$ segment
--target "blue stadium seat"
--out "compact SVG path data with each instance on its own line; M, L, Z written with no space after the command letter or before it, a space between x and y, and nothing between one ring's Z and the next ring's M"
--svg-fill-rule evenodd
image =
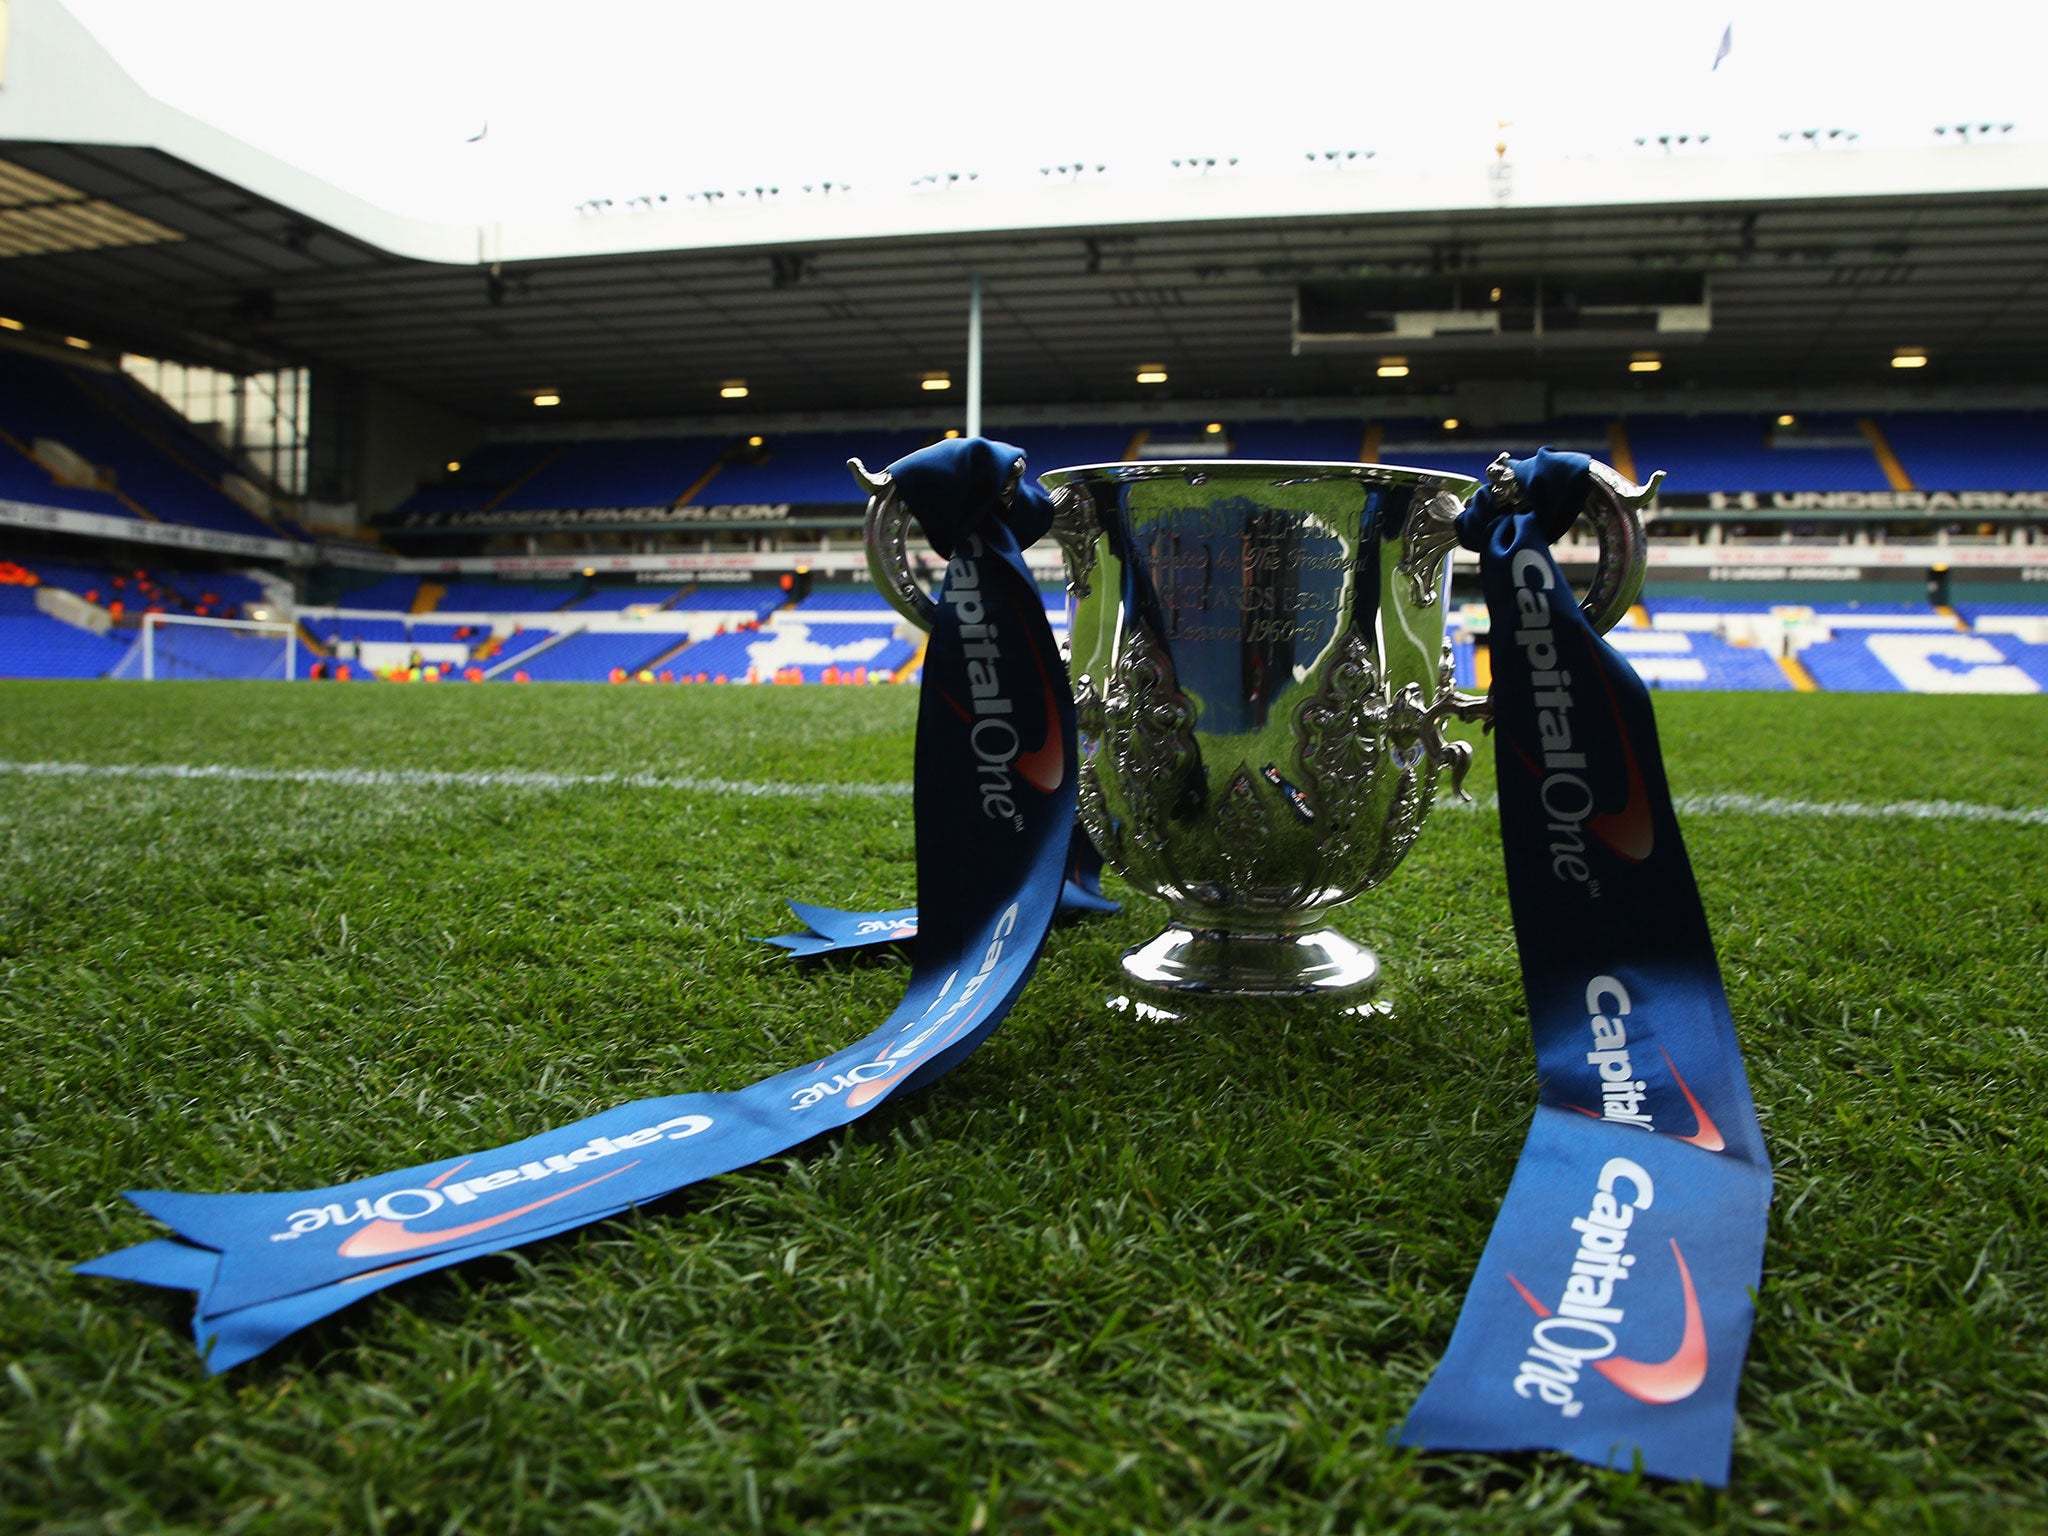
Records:
M447 585L436 609L445 612L545 612L563 610L575 600L578 592L573 587L490 582L452 582Z
M1798 654L1800 661L1822 690L1839 691L1942 693L2038 693L2048 684L2048 673L2043 670L2045 647L2024 645L2007 637L1921 631L1891 633L1859 631L1807 647Z
M893 624L812 624L717 636L698 642L678 657L674 667L680 675L723 674L733 681L743 681L751 670L765 683L779 670L792 665L803 670L808 681L817 681L829 666L845 670L864 666L871 675L892 672L911 662L918 650L913 642L892 638Z
M1751 647L1734 645L1713 633L1641 629L1611 633L1607 638L1651 689L1705 691L1789 691L1793 684L1772 656Z
M96 678L104 676L129 651L129 639L103 637L38 612L0 611L0 676L15 678Z
M880 591L868 585L819 588L793 606L789 615L799 618L818 613L873 615L878 622L892 617L894 611Z
M1880 420L1888 442L1916 487L1932 491L2027 491L2048 489L2048 412L2039 411L1897 413Z
M860 457L870 470L877 470L930 442L932 434L921 432L872 432L796 434L768 438L766 459L761 464L734 464L724 468L699 500L718 504L747 503L806 505L843 505L864 500L845 465L849 457Z
M674 650L685 638L678 634L650 635L642 633L595 634L586 632L573 635L541 651L501 674L501 680L509 680L513 670L524 670L533 682L604 682L614 669L622 669L630 675L655 665L657 659Z
M1329 420L1304 422L1252 422L1239 425L1229 423L1233 459L1318 462L1357 462L1361 455L1366 425L1361 421Z
M2009 602L1956 604L1956 612L1974 626L1980 619L1998 617L2048 619L2048 600L2036 603L2017 603Z
M731 438L669 438L587 440L559 445L530 477L507 493L497 505L507 510L524 510L610 506L633 507L665 505L677 501L714 466L731 443ZM738 499L721 494L722 471L699 499L716 502Z
M764 619L786 601L788 594L773 586L705 585L670 605L673 611L745 614L756 619Z
M1803 437L1843 442L1839 447L1771 447L1772 418L1761 416L1705 414L1696 416L1645 415L1628 418L1627 428L1637 469L1646 474L1661 467L1669 476L1665 489L1674 493L1887 490L1890 484L1870 445L1862 441L1853 418L1812 418L1803 423Z
M272 539L287 537L287 532L258 518L222 490L221 477L233 468L231 461L141 385L123 375L74 367L20 352L0 351L0 426L25 449L38 437L52 437L114 475L117 492L67 492L10 446L0 457L1 482L18 487L40 475L41 485L28 484L19 499L133 516L124 496L159 520Z
M606 587L597 590L570 605L574 611L619 611L630 607L647 606L660 607L679 594L682 588L650 584Z
M415 576L392 575L344 593L336 601L336 606L362 609L385 610L402 613L409 612L416 599L421 579Z
M397 643L406 641L410 636L407 627L399 618L385 619L335 618L318 618L306 620L305 627L323 644L330 644L343 639L360 642Z

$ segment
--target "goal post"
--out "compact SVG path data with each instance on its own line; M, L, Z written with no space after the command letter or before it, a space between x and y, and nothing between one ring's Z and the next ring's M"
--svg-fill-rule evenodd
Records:
M110 677L147 680L212 679L263 679L296 680L298 659L297 625L291 622L227 619L163 613L143 614L139 638L126 657L109 673Z

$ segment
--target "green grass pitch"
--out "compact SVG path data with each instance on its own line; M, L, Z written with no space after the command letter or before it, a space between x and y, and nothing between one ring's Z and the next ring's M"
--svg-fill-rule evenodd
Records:
M746 936L787 930L783 896L876 907L911 899L910 690L0 684L0 761L446 770L445 781L0 775L0 1517L4 1531L1613 1531L2010 1531L2048 1528L2048 822L1976 814L2048 805L2048 707L2036 700L1662 694L1658 704L1675 789L1812 802L1958 801L1945 817L1820 817L1747 801L1685 822L1778 1176L1765 1278L1726 1493L1596 1471L1555 1456L1411 1455L1385 1443L1441 1353L1523 1137L1535 1093L1492 811L1440 811L1399 874L1340 918L1385 958L1392 1015L1369 1026L1317 1007L1226 1008L1178 1025L1107 1014L1117 952L1158 926L1156 906L1060 930L1010 1022L954 1076L832 1138L614 1221L387 1291L219 1380L201 1374L180 1295L68 1276L66 1264L158 1232L118 1190L299 1188L495 1145L639 1096L742 1084L823 1053L878 1023L901 990L903 959L798 966ZM671 783L488 783L468 776L501 769L661 775ZM882 794L752 794L705 781L898 787Z

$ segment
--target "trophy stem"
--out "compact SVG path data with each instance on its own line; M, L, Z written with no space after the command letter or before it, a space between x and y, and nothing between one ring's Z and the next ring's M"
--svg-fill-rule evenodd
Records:
M1124 953L1121 967L1131 978L1148 986L1172 991L1242 996L1278 996L1362 992L1377 984L1380 967L1374 954L1329 928L1308 932L1255 932L1200 928L1174 923L1150 941Z

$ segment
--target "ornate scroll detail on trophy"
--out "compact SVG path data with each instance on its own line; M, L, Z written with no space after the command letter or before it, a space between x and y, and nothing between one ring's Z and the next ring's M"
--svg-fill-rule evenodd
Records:
M1248 765L1239 764L1223 793L1214 815L1216 846L1228 879L1221 894L1225 900L1257 901L1262 906L1293 906L1302 893L1302 883L1273 868L1275 849L1273 819Z
M1404 536L1405 546L1397 567L1408 582L1411 599L1419 608L1436 604L1449 557L1457 544L1456 523L1464 502L1447 491L1417 501L1411 509Z
M1078 491L1054 496L1055 514L1050 532L1062 550L1069 596L1076 601L1092 596L1091 578L1096 562L1096 541L1099 531L1084 494Z
M1339 637L1319 690L1303 704L1297 716L1299 756L1306 781L1304 789L1316 811L1323 840L1322 858L1325 871L1341 869L1356 859L1362 834L1371 834L1359 821L1379 768L1388 704L1372 645L1352 626Z
M1107 718L1104 702L1091 676L1083 672L1072 678L1077 728L1081 738L1078 751L1077 813L1097 850L1120 866L1122 861L1122 830L1109 810L1095 760L1102 748Z
M1130 812L1125 828L1127 845L1162 860L1168 851L1170 825L1205 798L1200 752L1194 736L1195 708L1180 689L1168 652L1144 624L1136 622L1125 632L1104 706L1107 740L1119 790Z
M1450 767L1453 792L1465 799L1464 781L1475 752L1470 742L1449 740L1441 732L1446 718L1490 725L1490 703L1485 697L1463 694L1445 686L1432 701L1425 704L1421 686L1410 683L1394 698L1388 713L1388 737L1404 748L1414 743L1433 767Z

